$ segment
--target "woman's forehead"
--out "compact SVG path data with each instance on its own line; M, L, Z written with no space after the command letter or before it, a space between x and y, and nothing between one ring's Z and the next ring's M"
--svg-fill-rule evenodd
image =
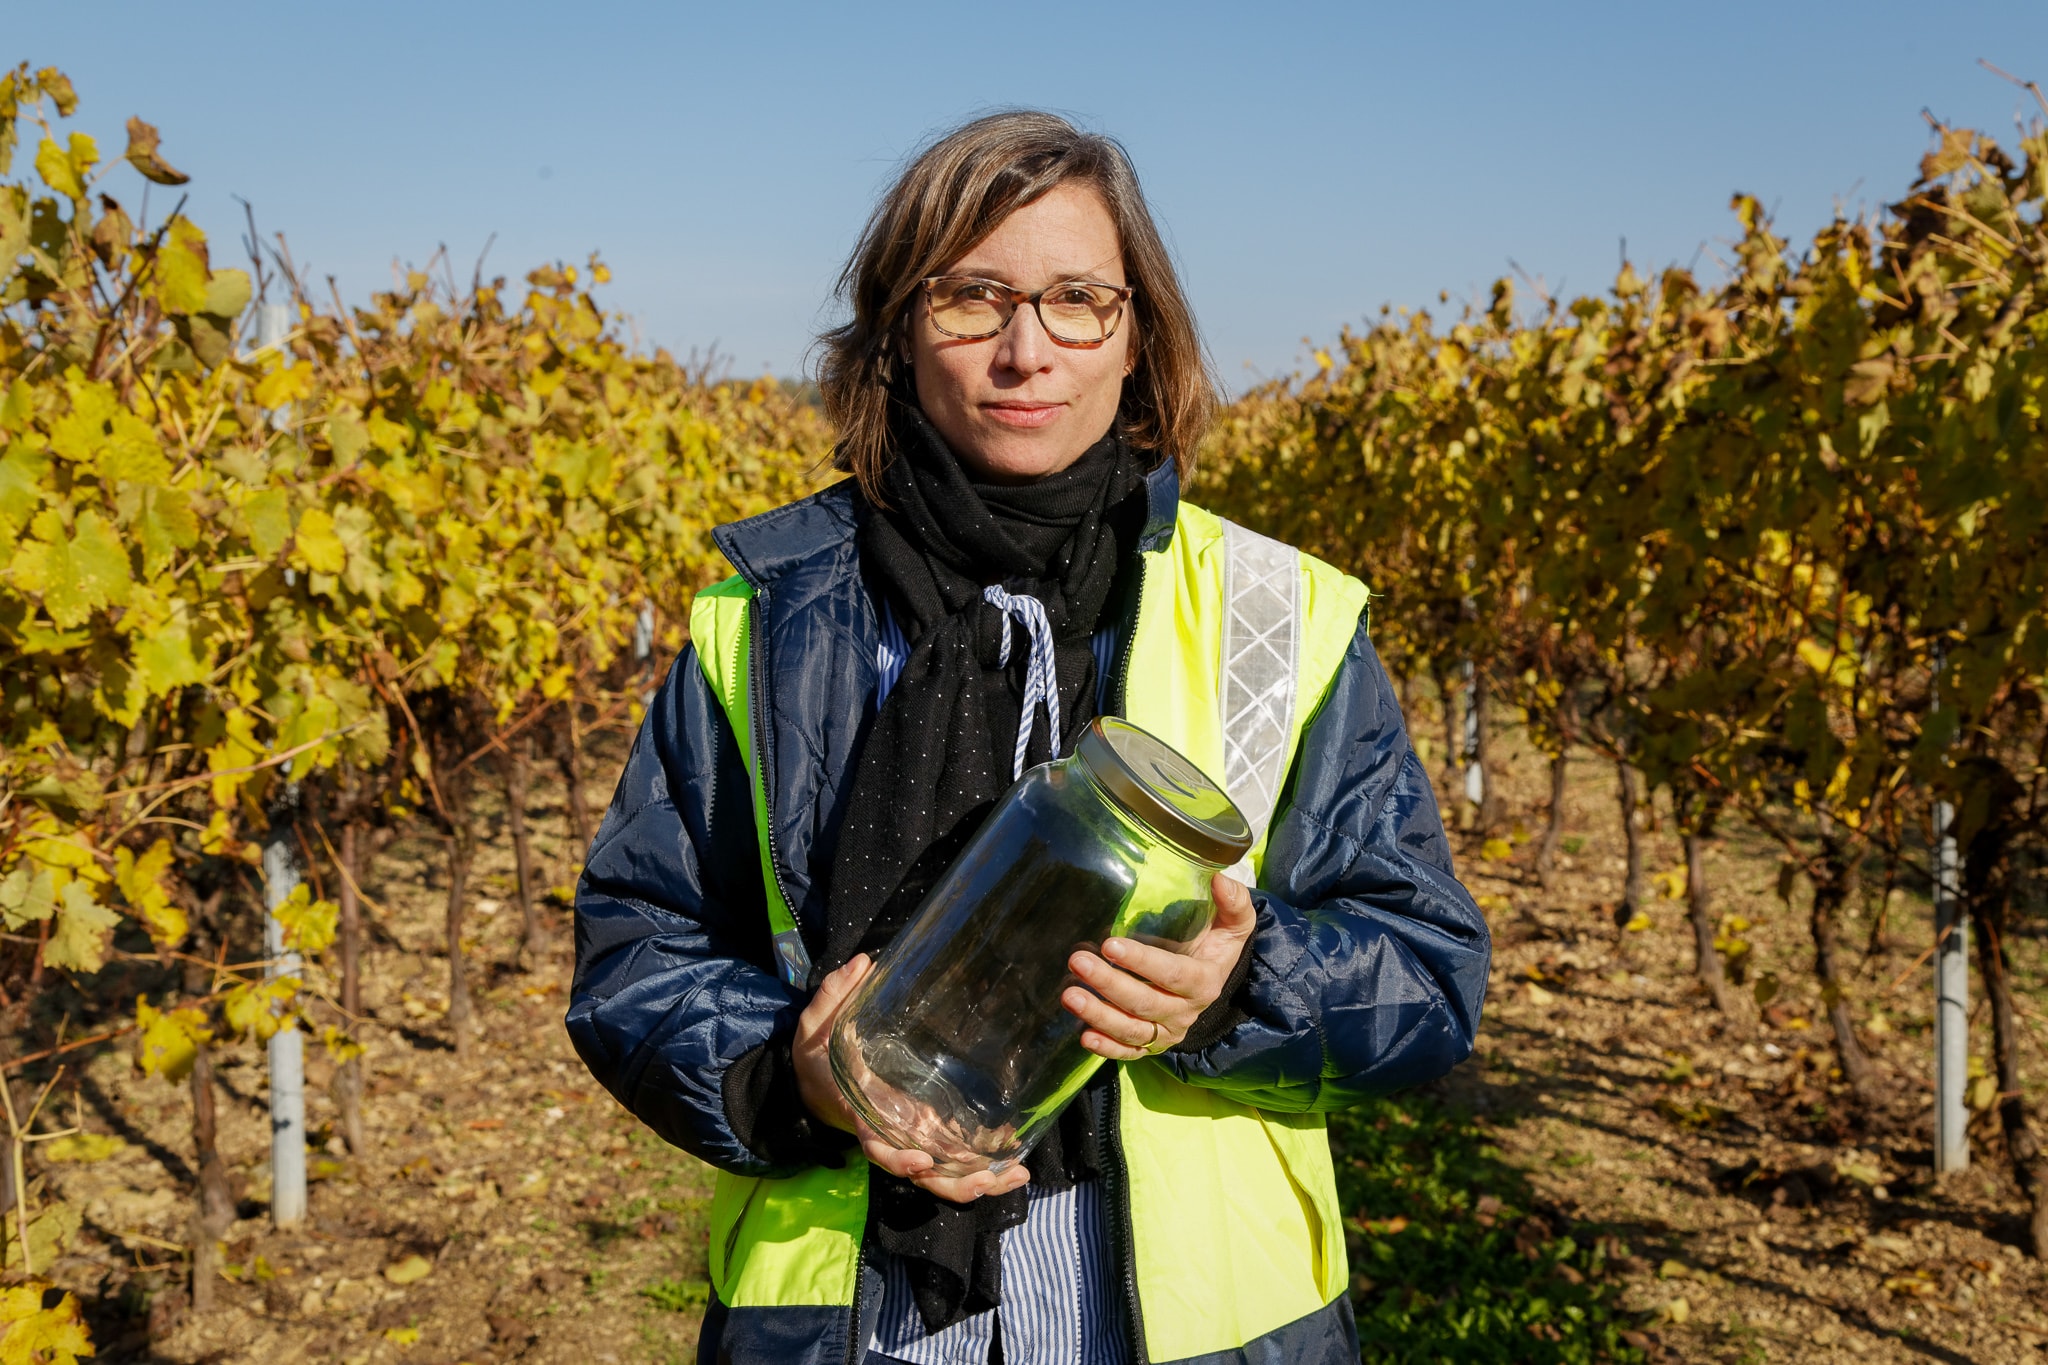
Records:
M1036 287L1068 278L1094 278L1122 284L1122 254L1117 226L1101 196L1091 186L1061 186L1010 213L992 233L948 265L947 273L973 273L1017 287Z

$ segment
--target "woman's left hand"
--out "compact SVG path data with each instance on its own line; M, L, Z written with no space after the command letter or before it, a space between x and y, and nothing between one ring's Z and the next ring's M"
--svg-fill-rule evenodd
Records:
M1086 1025L1080 1039L1087 1049L1111 1060L1128 1061L1154 1055L1180 1043L1199 1017L1220 995L1233 973L1257 922L1247 887L1220 872L1211 880L1216 917L1187 953L1175 952L1116 937L1105 941L1100 952L1076 951L1068 964L1088 989L1069 987L1062 995L1062 1004Z

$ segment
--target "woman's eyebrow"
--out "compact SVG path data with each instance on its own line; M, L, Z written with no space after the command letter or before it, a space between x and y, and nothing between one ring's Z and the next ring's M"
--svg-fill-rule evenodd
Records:
M1003 272L964 266L942 273L952 276L979 279L1013 288L1024 288ZM1103 275L1103 266L1092 269L1070 270L1051 274L1045 281L1046 287L1070 281L1090 281L1107 283Z

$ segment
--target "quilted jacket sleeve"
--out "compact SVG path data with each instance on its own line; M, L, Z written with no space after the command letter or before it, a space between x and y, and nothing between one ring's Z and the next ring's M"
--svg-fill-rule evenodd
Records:
M774 974L748 778L742 754L692 650L685 650L660 689L636 737L627 766L588 856L576 893L576 965L566 1025L576 1050L593 1075L618 1101L668 1141L721 1168L744 1174L765 1174L770 1166L735 1134L723 1096L727 1073L741 1057L792 1035L802 1000Z
M1408 740L1399 706L1362 621L1332 687L1305 734L1284 810L1272 830L1259 889L1252 893L1258 918L1247 979L1235 996L1235 1023L1209 1046L1163 1058L1188 1083L1218 1089L1259 1108L1292 1112L1339 1110L1371 1095L1425 1082L1448 1071L1472 1052L1490 966L1490 933L1471 896L1456 878L1432 787Z

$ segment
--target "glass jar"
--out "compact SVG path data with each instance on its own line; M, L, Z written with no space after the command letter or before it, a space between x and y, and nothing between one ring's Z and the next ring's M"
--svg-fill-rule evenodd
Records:
M1067 965L1072 954L1115 935L1182 952L1208 927L1213 914L1211 878L1243 857L1253 840L1247 822L1227 794L1177 751L1127 721L1104 717L1091 721L1069 757L1030 769L1007 793L847 1003L829 1039L834 1078L852 1108L884 1141L931 1154L941 1175L1005 1169L1026 1154L1104 1059L1081 1046L1082 1023L1060 1003L1063 990L1081 982Z

